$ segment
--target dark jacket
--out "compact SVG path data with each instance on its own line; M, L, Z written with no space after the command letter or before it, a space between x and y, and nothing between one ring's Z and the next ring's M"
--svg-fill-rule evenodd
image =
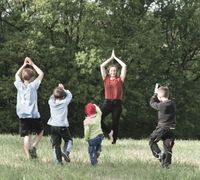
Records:
M155 95L151 97L150 102L150 106L158 111L158 127L165 128L175 128L176 124L176 106L174 101L173 100L169 100L164 102L160 102L158 99L156 93Z

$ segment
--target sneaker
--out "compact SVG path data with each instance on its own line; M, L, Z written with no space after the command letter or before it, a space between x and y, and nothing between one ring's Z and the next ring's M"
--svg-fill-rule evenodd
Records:
M165 161L166 155L167 154L163 153L160 158L161 165L163 166L163 165Z
M29 149L29 152L32 159L37 158L36 147L31 147L33 148Z
M170 164L166 163L162 165L162 169L163 168L169 169L170 168Z
M163 159L161 163L162 167L165 168L169 169L171 162L171 152L166 153L168 154L163 154Z
M58 162L58 166L59 165L63 166L63 162Z
M67 154L63 152L62 151L62 156L66 162L70 162L69 154Z
M116 144L116 140L114 140L113 139L112 144Z

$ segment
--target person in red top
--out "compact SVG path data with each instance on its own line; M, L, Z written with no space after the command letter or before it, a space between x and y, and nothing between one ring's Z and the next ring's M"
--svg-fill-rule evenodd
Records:
M105 99L101 108L102 114L101 124L103 131L107 133L112 141L112 144L116 144L116 142L118 135L118 129L119 121L122 110L122 103L123 89L123 85L126 74L126 64L120 60L120 59L115 56L114 50L113 49L111 57L101 64L100 66L102 78L104 82ZM112 114L112 125L111 129L108 128L104 122L105 117L110 114L111 112ZM106 68L106 67L113 59L117 61L121 66L122 67L121 71L120 76L117 76L117 66L114 64L109 65L107 69Z

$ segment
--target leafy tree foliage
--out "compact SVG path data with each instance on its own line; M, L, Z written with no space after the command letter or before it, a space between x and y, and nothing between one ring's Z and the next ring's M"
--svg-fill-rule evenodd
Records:
M200 58L199 54L200 46L200 0L172 0L168 1L154 0L108 0L58 0L54 1L42 0L29 1L25 0L1 0L0 5L0 108L0 125L1 132L11 132L16 133L18 129L18 120L15 112L16 96L16 91L13 85L14 75L26 56L30 56L33 60L46 73L39 92L39 105L43 120L45 125L49 117L48 99L56 85L61 81L73 94L73 100L69 107L69 116L70 124L73 135L82 136L83 132L82 122L84 118L84 106L89 100L101 105L104 93L99 67L102 62L111 55L111 50L115 49L116 55L122 59L127 65L127 75L124 86L124 107L120 125L120 137L146 138L156 125L157 114L149 106L149 99L153 92L155 82L168 85L171 91L171 97L176 98L177 108L177 137L184 138L200 138L199 130L200 126L198 122L200 115L199 107L200 99L198 95L200 84Z

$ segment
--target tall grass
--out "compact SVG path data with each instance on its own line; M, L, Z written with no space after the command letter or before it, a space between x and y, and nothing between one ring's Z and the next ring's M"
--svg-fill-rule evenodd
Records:
M39 158L34 160L25 160L25 156L22 147L23 143L23 139L18 136L6 135L0 135L0 180L7 180L60 180L64 179L73 180L86 180L95 179L116 180L120 179L127 180L182 180L187 179L200 180L200 141L188 141L176 140L173 152L173 162L170 169L165 169L161 168L159 162L153 158L148 146L148 140L143 140L123 139L118 141L116 145L111 145L110 141L106 139L103 142L103 147L98 166L93 168L90 164L89 157L87 150L87 143L82 139L74 139L74 145L70 163L65 163L63 167L54 163L52 159L52 153L50 141L50 137L44 137L39 145L37 153L38 153Z

